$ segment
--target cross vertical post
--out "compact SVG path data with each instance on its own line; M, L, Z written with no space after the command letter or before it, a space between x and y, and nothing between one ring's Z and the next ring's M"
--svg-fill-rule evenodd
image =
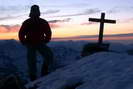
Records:
M102 44L103 38L103 36L104 24L105 13L102 13L101 16L101 20L99 33L99 38L98 43L101 44Z
M101 19L93 18L89 18L89 21L98 22L100 22L100 27L99 34L98 43L100 46L103 42L103 37L104 27L104 23L110 23L115 24L116 22L116 20L111 20L105 19L105 13L101 13Z
M116 20L113 20L105 19L105 13L101 13L101 18L100 19L96 18L89 18L89 21L95 22L99 22L100 23L99 34L98 43L90 43L85 45L84 47L81 55L82 57L90 55L96 53L96 52L109 51L109 44L107 43L103 43L103 39L104 27L104 23L110 23L115 24L116 22Z

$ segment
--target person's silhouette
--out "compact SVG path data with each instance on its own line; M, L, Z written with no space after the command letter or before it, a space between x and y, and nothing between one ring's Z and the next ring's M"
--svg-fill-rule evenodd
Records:
M24 21L20 29L19 34L19 39L21 43L27 47L27 55L28 69L30 78L32 81L36 79L37 77L37 67L36 62L37 64L36 55L37 50L43 57L45 59L42 66L41 73L42 76L48 74L48 68L49 64L53 62L53 54L50 48L46 45L51 39L51 35L52 35L50 27L47 21L41 18L40 17L40 13L39 6L37 5L33 5L31 8L31 10L29 16L30 18Z

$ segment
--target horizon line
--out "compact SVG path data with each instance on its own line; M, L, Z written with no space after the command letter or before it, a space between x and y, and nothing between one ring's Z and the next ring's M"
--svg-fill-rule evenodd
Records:
M54 37L51 39L52 41L61 40L98 40L98 35L78 35L80 36L76 36L64 37ZM103 39L106 40L116 40L121 39L128 40L129 37L129 40L133 40L133 33L126 33L124 34L108 34L104 35ZM1 40L20 40L18 38L14 39L16 38L3 38L5 39L0 39Z

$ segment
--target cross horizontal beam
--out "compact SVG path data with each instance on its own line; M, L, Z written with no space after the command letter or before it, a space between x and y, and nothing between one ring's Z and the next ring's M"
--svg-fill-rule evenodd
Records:
M105 13L101 13L101 18L100 19L94 18L89 18L89 21L96 22L100 22L100 27L99 34L99 38L98 43L101 44L102 44L103 38L104 27L104 23L110 23L115 24L116 22L116 20L111 20L105 19Z
M111 20L105 19L104 21L105 23L109 23L116 24L116 20Z
M91 18L89 18L89 21L96 22L101 22L101 19Z
M110 20L107 19L103 20L104 24L105 23L110 23L115 24L116 22L116 20ZM101 22L102 20L100 19L93 18L89 18L89 21L97 22Z

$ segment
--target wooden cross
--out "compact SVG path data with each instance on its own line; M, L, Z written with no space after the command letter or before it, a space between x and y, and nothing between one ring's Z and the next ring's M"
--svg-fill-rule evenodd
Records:
M102 44L103 38L104 24L105 23L110 23L115 24L116 22L116 20L111 20L105 19L105 13L101 13L101 19L93 18L89 18L89 21L98 22L100 22L100 28L99 35L98 44Z

